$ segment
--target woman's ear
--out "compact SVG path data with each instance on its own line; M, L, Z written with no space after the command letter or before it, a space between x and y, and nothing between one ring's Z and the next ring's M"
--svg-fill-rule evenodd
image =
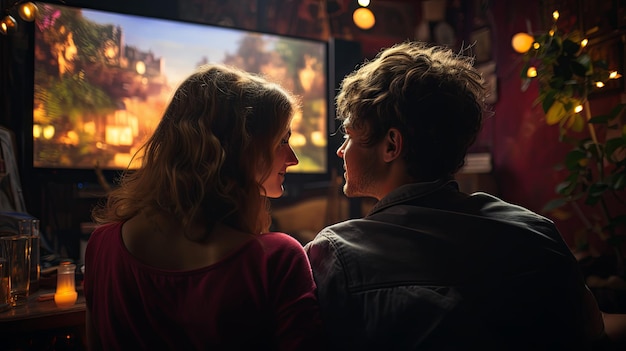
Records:
M397 128L390 128L387 132L383 140L384 147L385 149L383 153L383 160L386 162L391 162L400 157L402 153L403 149L403 136Z

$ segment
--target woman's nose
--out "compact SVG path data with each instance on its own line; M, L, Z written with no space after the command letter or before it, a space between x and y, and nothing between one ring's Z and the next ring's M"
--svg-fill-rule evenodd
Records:
M299 162L297 155L296 156L295 152L291 146L290 145L289 150L290 150L286 163L289 166L293 166L298 164Z

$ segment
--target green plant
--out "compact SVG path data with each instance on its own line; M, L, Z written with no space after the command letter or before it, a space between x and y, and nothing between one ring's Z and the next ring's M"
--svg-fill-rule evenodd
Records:
M626 185L626 128L623 124L624 104L618 102L607 115L593 115L589 99L606 85L610 79L618 79L622 76L608 65L605 57L591 57L588 52L587 41L578 30L562 33L557 26L558 12L553 13L554 23L548 32L532 36L532 39L522 51L524 64L521 74L526 86L532 81L538 81L539 95L535 102L542 105L547 125L559 126L559 141L573 145L560 165L566 177L555 189L558 197L546 204L544 210L548 212L569 204L585 224L587 233L597 235L614 249L619 261L623 262L622 243L626 226L626 203L623 198ZM601 216L594 217L589 215L588 206L597 209Z

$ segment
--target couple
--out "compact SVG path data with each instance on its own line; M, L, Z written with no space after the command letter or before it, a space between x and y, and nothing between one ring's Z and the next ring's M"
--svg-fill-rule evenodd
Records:
M221 65L208 65L189 77L177 90L159 126L144 148L141 169L125 175L104 206L93 211L99 226L90 237L86 253L84 289L86 297L88 342L95 349L353 350L512 350L564 350L587 349L604 334L602 317L574 259L551 221L527 210L483 193L470 195L460 192L453 178L480 129L484 110L484 85L471 60L444 48L409 41L385 50L344 79L335 103L345 139L336 154L344 160L345 195L377 198L378 202L367 216L326 227L305 247L284 233L270 233L269 198L281 196L286 168L299 162L289 144L290 122L298 102L280 87L254 75Z

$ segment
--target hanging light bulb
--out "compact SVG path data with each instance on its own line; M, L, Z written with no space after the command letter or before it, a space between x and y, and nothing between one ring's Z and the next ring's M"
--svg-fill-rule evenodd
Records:
M38 9L34 3L30 2L25 2L20 5L18 9L19 16L25 21L30 22L34 21L35 18L37 14Z
M372 11L367 8L361 7L353 11L353 21L358 28L365 30L367 30L373 27L375 23L375 17Z
M521 32L523 33L518 33L513 36L511 43L514 50L519 53L526 53L530 49L534 42L534 39L532 35Z
M16 26L17 25L15 20L12 16L8 15L5 17L0 22L0 32L5 35L10 31L12 31Z

